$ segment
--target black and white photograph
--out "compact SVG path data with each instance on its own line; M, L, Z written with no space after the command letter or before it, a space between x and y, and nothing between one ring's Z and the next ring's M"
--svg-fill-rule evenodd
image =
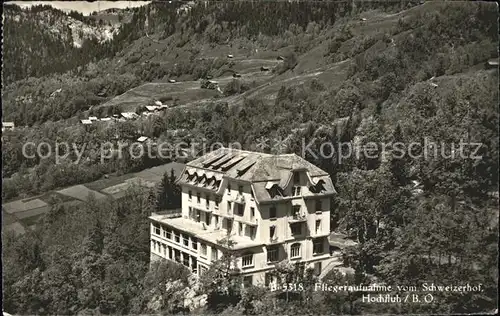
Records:
M499 8L497 2L479 1L371 0L320 1L289 0L164 1L7 1L2 4L2 217L2 315L498 315L499 176Z

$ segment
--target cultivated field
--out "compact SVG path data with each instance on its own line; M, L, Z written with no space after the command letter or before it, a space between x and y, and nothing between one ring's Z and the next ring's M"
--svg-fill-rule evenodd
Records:
M2 207L2 229L5 231L10 231L16 234L22 234L33 227L37 222L40 217L49 212L54 203L67 207L76 207L88 200L89 194L93 194L96 199L106 199L104 198L118 199L124 196L129 188L135 185L143 186L151 188L160 183L166 171L169 175L172 169L175 175L180 175L184 167L183 163L172 162L167 164L147 169L137 173L133 173L122 176L98 180L91 183L81 185L77 185L56 191L52 191L40 196L23 199L3 204Z

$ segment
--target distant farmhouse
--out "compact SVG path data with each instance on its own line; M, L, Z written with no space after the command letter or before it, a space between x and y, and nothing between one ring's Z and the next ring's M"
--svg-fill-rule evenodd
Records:
M15 125L14 122L2 122L2 132L7 131L13 130L15 129Z
M133 120L138 118L140 116L134 112L123 112L122 111L121 116L127 120Z
M497 57L496 59L492 59L488 60L485 64L485 68L488 69L492 69L496 68L498 69L499 64L499 60Z

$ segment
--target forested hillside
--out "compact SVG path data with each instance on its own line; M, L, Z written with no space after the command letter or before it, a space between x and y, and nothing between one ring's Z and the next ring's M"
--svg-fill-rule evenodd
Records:
M38 194L54 188L94 180L108 173L127 173L161 161L114 159L102 164L97 153L98 145L109 139L133 141L142 134L161 142L240 142L244 149L303 155L303 144L310 144L311 152L320 152L325 141L337 149L341 143L365 145L370 142L416 144L411 156L393 157L391 147L373 152L371 158L350 156L342 150L321 156L306 153L305 158L330 173L337 189L331 226L359 243L343 252L345 264L355 270L354 276L327 275L326 280L335 284L364 284L419 285L423 280L446 285L483 284L482 293L434 293L434 304L365 305L357 294L318 292L281 295L262 288L223 287L240 281L212 269L197 292L208 294L208 306L192 313L261 314L457 313L491 312L497 307L498 167L498 68L485 69L485 62L498 56L498 10L496 4L481 2L291 2L251 1L203 2L189 6L174 1L170 6L166 1L138 8L109 43L104 45L94 60L81 61L58 73L30 73L31 78L14 78L4 89L4 116L22 126L4 140L2 151L4 178L2 197L7 199ZM149 231L146 219L160 199L155 192L131 192L126 203L111 204L91 200L83 209L53 209L33 232L17 238L2 233L4 249L4 306L8 312L24 314L124 313L187 313L182 302L191 286L183 270L169 263L148 271ZM161 84L175 77L177 88L209 74L222 77L227 69L249 70L251 78L233 78L220 95L170 109L159 116L86 128L77 121L90 113L105 116L121 111L119 106L106 106L116 96L145 83ZM22 156L22 145L26 141L65 141L88 145L83 152L84 163L73 164L70 157L59 165L52 159L28 159ZM275 61L280 54L285 60L270 69L260 83L246 65L256 60ZM314 277L285 263L279 272L285 281L314 282ZM482 144L476 153L482 159L469 159L450 154L462 142ZM423 147L429 140L444 148L444 155L423 156ZM165 88L164 99L173 104L172 88ZM181 93L189 94L199 90L187 89ZM176 280L175 287L164 286Z
M202 57L203 44L208 44L215 52L222 45L239 42L257 48L277 48L298 44L297 53L303 53L315 44L311 35L302 41L303 32L308 25L317 32L330 28L337 19L351 12L354 8L350 2L340 3L326 2L317 4L315 9L302 2L298 3L262 1L255 2L241 1L212 3L208 6L198 4L185 11L182 2L156 2L148 6L133 9L131 18L124 20L111 40L101 43L94 36L84 40L81 48L74 47L69 27L62 22L65 13L47 6L35 6L27 12L13 5L6 6L5 41L5 79L6 83L17 81L4 88L4 116L18 125L29 125L68 118L106 100L102 96L113 97L142 83L173 76L188 75L194 80L211 70L211 65L204 62L192 63L193 58ZM355 6L356 12L380 7L386 11L409 7L417 1L403 1L399 3L363 3ZM154 42L147 39L151 36L158 40L166 40L156 50L148 49ZM62 95L54 99L50 98L51 93L58 89L63 89ZM92 19L79 17L85 23L91 23ZM54 23L61 24L54 32ZM28 115L24 107L32 109Z
M4 75L4 84L31 77L40 77L56 73L63 73L105 56L111 56L113 47L110 42L119 30L121 23L116 21L112 22L85 16L75 11L66 13L46 5L34 6L27 9L22 9L15 5L5 4L3 13L4 21L3 33L4 39L3 53L4 57L3 67ZM129 19L124 12L122 18Z

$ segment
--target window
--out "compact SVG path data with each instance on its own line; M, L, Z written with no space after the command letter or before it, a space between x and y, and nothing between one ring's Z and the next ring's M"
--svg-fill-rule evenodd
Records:
M225 226L223 226L228 232L229 234L232 230L232 227L233 223L231 219L223 219L223 225Z
M238 214L239 216L243 216L244 214L244 205L240 204L238 204Z
M207 245L203 244L201 244L201 255L205 257L207 256Z
M239 194L242 194L243 192L243 186L238 186L238 190Z
M214 247L212 247L211 250L211 255L212 261L216 261L218 257L217 254L218 254L218 250Z
M191 245L193 249L197 250L197 245L198 241L197 243L197 238L193 237L192 238Z
M183 242L184 246L188 247L189 245L189 236L184 235L183 238Z
M167 239L171 239L172 237L172 232L171 230L167 228L165 231L165 236Z
M283 192L279 187L278 185L273 185L271 189L269 189L269 193L273 199L276 196L283 196Z
M318 276L321 274L322 266L321 262L318 262L314 264L314 273L317 277Z
M227 187L228 194L232 193L231 192L231 186L229 183Z
M319 239L315 239L313 242L313 253L315 254L319 254L323 253L323 239L321 238Z
M301 235L302 233L302 224L300 223L295 223L291 224L291 229L292 235Z
M276 233L276 227L274 226L270 226L270 228L269 235L271 240L275 239L276 235L275 237Z
M218 208L219 206L220 198L217 196L215 199L215 207Z
M265 273L265 285L268 286L273 282L273 276L269 273Z
M295 172L293 176L293 181L294 185L299 185L300 183L300 174L299 172Z
M201 197L200 193L197 193L197 203L201 203Z
M206 213L205 214L205 222L208 227L210 225L211 215L212 214Z
M207 271L207 268L202 266L200 266L199 273L200 277L201 276Z
M316 200L316 212L322 212L322 201L320 200Z
M274 262L278 261L278 247L269 247L267 250L267 261L270 262Z
M299 196L301 193L301 187L299 186L295 186L293 189L293 195L295 196Z
M243 285L244 287L248 287L252 286L253 282L253 278L252 275L248 275L250 276L245 276L243 279Z
M253 199L254 197L254 193L252 187L250 187L251 198Z
M153 233L157 235L160 235L160 228L159 224L155 223L153 223Z
M271 207L269 212L270 216L269 214L270 219L275 219L276 217L276 207L272 206L274 207Z
M294 205L292 209L292 215L294 219L298 219L300 216L300 212L301 206L299 205Z
M228 201L227 204L227 213L230 214L231 214L232 210L232 205L230 201Z
M300 249L301 245L298 243L296 243L291 245L291 258L296 258L301 256L300 253Z
M178 250L174 250L175 260L177 262L181 262L181 252Z
M206 202L206 207L208 210L209 206L210 199L209 195L207 195L205 196Z
M238 223L239 230L238 231L239 235L241 236L243 233L243 225L242 223Z
M250 216L252 220L254 219L255 215L255 209L256 208L252 207L250 209Z
M192 198L192 192L190 189L188 192L189 200L193 199Z
M246 254L242 256L242 266L245 267L253 266L253 254Z
M180 243L180 232L174 232L175 242Z
M255 227L251 226L247 226L246 229L246 236L252 239L252 241L255 237Z
M216 229L219 225L219 219L218 215L213 215L214 219L214 225Z
M316 224L315 229L317 234L321 232L321 220L316 220Z

